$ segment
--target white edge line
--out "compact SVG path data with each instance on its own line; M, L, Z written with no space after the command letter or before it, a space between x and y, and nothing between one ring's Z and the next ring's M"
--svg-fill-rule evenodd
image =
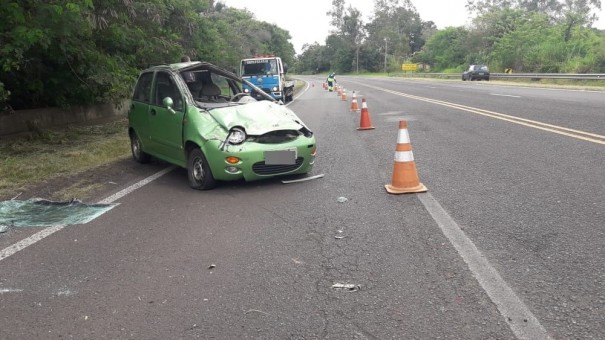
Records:
M513 95L499 94L495 93L491 93L490 95L495 96L506 97L517 98L521 98L521 96Z
M29 237L18 242L0 251L0 261L26 248L47 237L64 228L66 225L59 225L44 229L34 234Z
M12 289L8 288L10 289L0 289L0 294L11 293L19 293L24 291L21 289Z
M0 261L1 261L18 252L63 229L67 225L59 225L44 229L0 251ZM173 170L176 166L171 166L138 182L99 202L98 204L109 204L123 197L160 177Z
M536 317L507 284L473 243L465 234L451 217L429 193L417 194L420 200L438 225L442 232L454 247L467 265L481 286L496 306L515 335L520 339L552 339Z
M164 169L159 172L152 175L124 189L106 198L97 204L109 204L125 196L164 175L176 168L176 166L171 166Z

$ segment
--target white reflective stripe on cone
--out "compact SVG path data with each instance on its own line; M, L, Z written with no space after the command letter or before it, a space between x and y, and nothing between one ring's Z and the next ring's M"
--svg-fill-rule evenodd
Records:
M397 143L400 144L410 144L410 138L409 133L407 129L400 129L398 135Z
M395 159L394 157L395 162L409 162L414 161L413 151L399 151L397 152L395 152Z

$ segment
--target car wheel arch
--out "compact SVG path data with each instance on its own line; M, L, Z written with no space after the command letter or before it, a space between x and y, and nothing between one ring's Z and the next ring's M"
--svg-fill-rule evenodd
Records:
M185 144L183 150L185 158L185 162L187 163L190 154L192 150L197 149L199 149L204 155L205 158L206 156L206 152L203 147L199 143L189 140L185 142Z
M138 162L143 164L148 163L151 157L148 153L143 150L143 143L139 135L133 127L129 127L128 133L131 145L131 152L134 159Z
M197 148L201 149L200 145L192 141L186 141L184 148L185 156L189 156L188 155L193 149Z
M212 189L216 186L216 182L206 156L202 150L193 143L191 143L187 154L187 170L190 187L199 190L208 190Z

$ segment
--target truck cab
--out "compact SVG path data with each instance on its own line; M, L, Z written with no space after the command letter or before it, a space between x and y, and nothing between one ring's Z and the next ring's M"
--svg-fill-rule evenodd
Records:
M253 57L241 60L240 69L240 74L242 78L247 80L261 89L275 99L280 100L285 103L293 100L294 85L294 81L287 81L285 77L288 69L283 65L281 58L273 55L257 55ZM244 91L251 93L252 97L257 97L254 90L244 85Z

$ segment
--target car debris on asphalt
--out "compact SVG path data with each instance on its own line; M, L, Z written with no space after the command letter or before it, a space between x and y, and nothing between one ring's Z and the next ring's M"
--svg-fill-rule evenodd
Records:
M295 183L312 180L315 179L323 178L324 176L324 174L318 174L320 175L311 176L299 179L291 180L282 180L282 183L285 184Z
M343 289L354 292L355 291L357 291L361 289L361 285L351 284L340 283L336 283L332 285L333 290L334 289Z

